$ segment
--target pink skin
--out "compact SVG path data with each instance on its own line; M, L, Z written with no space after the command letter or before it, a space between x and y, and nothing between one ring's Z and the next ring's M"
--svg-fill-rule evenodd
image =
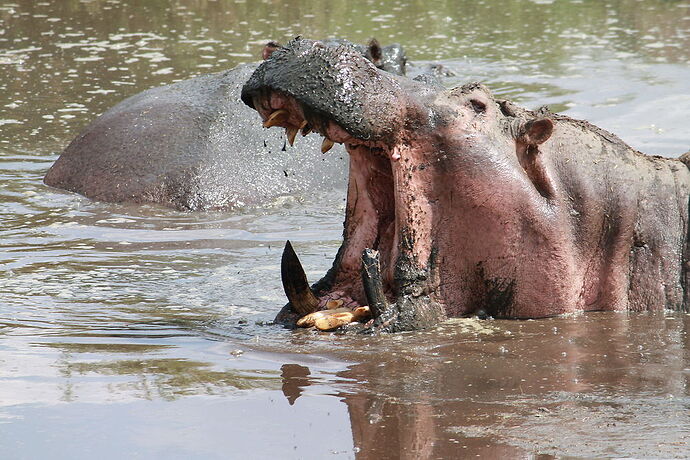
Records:
M536 183L548 179L526 170L520 163L520 155L525 155L526 146L517 139L498 135L499 106L490 102L481 91L454 100L457 111L451 123L435 133L425 133L435 142L419 143L402 154L403 160L394 165L398 227L405 225L415 230L413 254L421 268L426 266L432 241L439 253L438 288L429 286L434 299L443 305L449 317L466 314L487 303L487 280L505 281L504 289L512 286L512 300L508 311L501 312L506 316L527 318L540 317L583 310L620 309L627 307L627 283L623 277L627 266L624 259L628 251L610 251L617 256L608 259L597 257L602 250L598 241L583 241L574 233L567 194L555 183ZM550 158L560 146L552 144L540 145L540 158ZM633 236L629 233L621 235L613 244L623 248ZM479 100L485 107L484 113L477 114L468 100ZM549 200L538 192L537 185L550 189L552 195ZM592 219L602 222L596 204L592 203ZM619 219L628 223L633 220L623 212ZM446 104L445 100L436 100L435 104ZM532 169L545 167L541 162ZM443 93L440 98L453 98Z
M329 120L323 134L334 142L346 144L350 157L350 178L348 190L348 203L356 203L356 207L348 205L346 221L347 247L344 252L341 265L330 292L318 296L320 309L326 308L326 303L331 300L343 300L343 306L355 307L367 304L361 281L361 252L366 247L373 247L379 226L378 211L382 204L374 202L381 199L376 195L376 182L380 180L379 175L390 175L390 168L386 171L378 171L372 164L370 146L376 147L375 143L363 148L363 142L356 139L335 123ZM291 115L279 125L288 128L297 128L302 125L305 118L300 104L290 97L277 92L272 92L269 98L255 101L255 107L265 122L274 111L286 109ZM392 221L386 225L382 245L388 249L382 261L388 293L391 299L395 297L392 291L394 263L397 258L397 225ZM396 163L399 158L393 152L389 157L389 162ZM379 163L387 163L381 155Z
M570 255L571 236L564 232L562 218L536 190L517 162L515 140L496 136L497 105L489 103L484 94L478 92L462 99L480 99L487 109L479 115L467 104L455 104L457 111L450 124L433 134L434 143L419 143L403 153L403 160L394 166L396 181L396 204L399 226L405 225L415 230L413 255L420 266L426 267L433 241L440 258L437 286L429 286L434 298L444 306L449 317L470 313L486 302L487 291L484 280L503 280L514 285L511 317L535 317L572 311L578 304L577 298L582 288L575 261ZM464 152L481 152L486 150L489 155L469 159ZM436 104L449 104L456 101L437 100ZM428 165L422 170L418 168L421 164ZM439 156L439 150L448 154Z
M514 202L514 195L523 194L526 178L517 177L516 190L492 188L490 178L460 179L457 174L447 174L448 161L438 157L437 152L443 139L461 140L465 145L442 145L444 151L471 149L474 141L482 136L481 129L494 129L473 119L476 115L469 111L457 117L454 124L434 136L436 144L417 138L403 139L395 146L377 154L370 150L372 146L356 139L330 120L324 134L333 141L346 144L350 157L350 177L344 248L341 263L330 292L319 297L321 309L330 300L341 299L349 306L365 305L366 301L361 282L361 253L364 248L374 247L378 240L384 289L389 300L394 301L397 291L394 280L395 263L399 254L399 236L403 228L411 232L411 254L418 268L427 268L433 242L439 250L442 261L438 277L430 281L426 289L445 309L449 317L470 313L479 305L481 294L474 289L479 284L474 272L477 263L482 262L488 270L507 279L521 277L540 279L553 287L553 275L568 279L573 270L570 262L551 264L545 274L536 261L543 257L542 251L530 253L527 258L535 262L523 268L523 273L515 273L515 264L505 264L512 257L525 257L525 254L514 254L515 250L522 251L524 221L540 222L528 217L511 222L505 216L519 216L519 207L524 213L541 214L543 209L529 210L536 198L533 194L522 202ZM291 115L281 126L297 128L303 123L304 116L301 106L293 98L272 91L270 99L254 104L265 121L274 110L287 109ZM563 285L563 293L556 293L551 289L534 289L518 292L525 316L534 316L529 305L553 305L555 299L572 298L569 286ZM478 134L459 136L448 133L466 131L468 119ZM390 214L382 219L381 210L386 200L395 202ZM458 180L466 185L459 194L455 191ZM498 226L509 230L500 234L493 230ZM555 300L561 305L573 305L570 301ZM513 174L514 168L506 167L504 173ZM559 274L553 271L554 264L561 267ZM424 169L417 168L422 164L430 165Z
M654 273L666 273L654 258L631 262L631 244L637 224L647 217L639 213L635 192L605 201L606 182L591 178L585 162L610 161L607 171L616 171L613 154L604 161L591 154L611 148L605 137L567 121L556 125L549 120L539 119L510 130L498 104L482 88L436 93L432 101L407 100L402 111L408 119L396 121L401 128L389 145L358 140L332 121L326 122L322 132L333 141L345 143L351 158L343 248L329 292L320 295L320 306L337 297L352 306L367 304L361 280L361 253L366 247L379 250L384 293L391 303L401 295L396 265L409 260L414 270L428 270L427 275L413 279L414 297L429 296L422 302L439 304L447 316L469 315L484 306L497 309L491 314L519 318L535 318L578 311L656 308L665 305L674 272L668 268L668 280L656 279ZM269 98L254 103L265 120L274 110L287 109L291 115L281 126L299 128L305 117L298 101L274 91ZM431 113L446 114L441 123L416 123L414 129L401 129L413 116L425 121ZM645 160L633 155L633 160L618 169L639 167ZM581 160L569 152L585 152ZM672 264L672 256L659 263ZM630 172L620 173L623 178L634 175Z

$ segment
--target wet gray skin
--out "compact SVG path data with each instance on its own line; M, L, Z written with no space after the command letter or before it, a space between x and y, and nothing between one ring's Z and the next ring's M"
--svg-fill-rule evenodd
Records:
M509 318L537 318L578 311L685 309L689 308L687 227L690 180L687 154L676 160L647 156L630 148L616 136L586 122L544 111L530 112L504 100L496 100L483 84L468 84L449 91L381 72L347 47L329 48L316 41L295 39L258 68L242 89L242 100L268 120L280 114L287 126L303 123L332 141L345 143L351 156L350 181L343 243L331 270L313 288L315 295L310 297L299 265L288 244L283 260L283 282L290 301L276 320L291 324L295 317L325 307L326 299L341 298L351 305L370 305L374 328L390 332L427 328L448 317L478 314Z
M358 43L354 43L343 39L328 39L320 41L328 46L333 47L343 45L351 47L372 62L377 68L396 75L406 75L407 57L402 46L396 43L388 45L382 47L374 37L366 46Z
M247 206L269 205L281 196L297 197L344 186L347 164L343 150L338 148L326 156L320 155L315 139L300 139L298 147L292 147L282 132L264 129L255 123L255 114L239 101L239 91L257 65L247 64L233 69L147 90L123 101L104 113L90 124L73 140L46 174L44 181L47 185L79 193L92 199L109 202L151 203L182 210L232 209ZM406 60L402 47L396 44L382 47L373 39L367 46L350 43L345 40L331 40L331 46L345 46L374 61L380 68L393 72L404 73Z
M405 95L401 85L415 85L413 81L406 79L398 81L389 79L367 60L350 58L357 55L348 45L329 46L319 41L297 39L272 55L270 60L258 68L242 89L242 101L254 109L254 98L261 97L264 90L278 90L298 99L307 112L307 121L312 118L310 125L317 129L322 119L331 119L356 138L372 142L383 141L391 143L396 141L392 136L398 132L390 117L397 110L396 102Z

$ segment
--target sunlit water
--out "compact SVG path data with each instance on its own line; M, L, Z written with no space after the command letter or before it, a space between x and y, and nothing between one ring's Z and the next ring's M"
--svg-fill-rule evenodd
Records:
M334 2L126 1L110 0L0 3L0 420L1 458L414 458L570 456L690 457L690 321L687 314L594 314L534 321L452 321L432 331L370 338L290 332L268 324L283 302L278 263L284 240L293 241L313 282L327 270L340 242L344 192L336 189L318 197L299 197L233 213L185 213L152 207L103 204L44 186L40 180L63 148L90 120L119 101L146 88L228 68L253 60L268 39L339 36L362 42L375 35L382 43L401 42L414 62L440 61L454 72L447 85L476 80L532 109L542 105L602 125L645 153L677 156L690 148L690 1L586 1Z

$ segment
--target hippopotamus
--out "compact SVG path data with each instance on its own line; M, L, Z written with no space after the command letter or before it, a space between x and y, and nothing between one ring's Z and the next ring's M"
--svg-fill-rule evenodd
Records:
M350 159L343 242L328 273L310 288L289 241L283 254L282 279L289 302L275 320L289 324L297 317L323 308L337 298L338 305L369 306L373 318L364 325L366 330L399 331L427 328L449 317L480 315L505 318L536 318L593 310L688 310L688 212L690 188L689 155L674 159L641 154L611 133L589 123L545 110L531 111L494 97L486 86L474 82L448 90L382 72L361 56L344 47L329 48L315 40L294 40L261 64L243 87L240 97L264 119L291 130L302 125L322 135L326 144L344 143Z
M44 181L47 185L79 193L91 199L110 202L150 203L182 210L232 209L246 205L265 205L282 196L300 196L314 191L344 188L346 183L347 156L342 150L326 155L317 152L314 138L301 140L299 149L291 147L295 137L262 128L254 122L255 113L240 101L240 90L258 64L246 64L227 71L202 76L147 90L126 99L104 113L87 126L69 145L45 175ZM387 71L405 73L406 56L401 46L394 44L383 47L374 39L366 46L335 39L330 45L348 47ZM281 45L270 41L262 51L265 59Z

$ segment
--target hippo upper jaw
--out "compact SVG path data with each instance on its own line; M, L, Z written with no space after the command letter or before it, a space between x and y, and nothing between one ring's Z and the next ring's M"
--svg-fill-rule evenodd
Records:
M303 137L313 132L323 135L322 153L326 153L336 143L345 145L350 151L362 147L375 154L381 154L385 151L390 153L391 158L398 159L399 155L393 142L397 137L397 133L390 131L388 136L383 136L371 131L361 135L351 133L352 129L341 126L330 114L322 114L319 110L300 101L294 97L281 91L265 89L252 97L252 107L261 115L264 128L277 126L285 128L287 140L293 146L299 132Z
M283 104L274 98L278 95L299 101L298 113L309 121L331 120L354 138L371 142L384 142L389 144L395 140L397 128L405 117L405 106L399 102L404 99L399 78L377 68L368 60L348 46L329 47L320 42L297 38L284 47L274 52L269 59L263 62L243 87L241 97L245 104L260 111L274 111Z

